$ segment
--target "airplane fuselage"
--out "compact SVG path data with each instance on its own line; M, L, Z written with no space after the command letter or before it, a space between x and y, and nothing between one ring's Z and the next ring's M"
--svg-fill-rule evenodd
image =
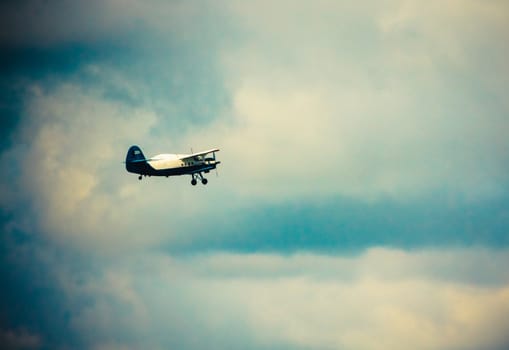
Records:
M215 168L221 162L213 160L191 160L183 161L178 157L186 155L166 154L162 154L151 158L145 162L126 163L126 168L128 172L144 175L157 176L166 176L187 175L200 172L207 172Z

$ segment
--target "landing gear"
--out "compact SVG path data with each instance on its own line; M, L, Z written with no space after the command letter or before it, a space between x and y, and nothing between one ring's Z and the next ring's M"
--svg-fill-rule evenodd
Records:
M199 178L200 179L202 184L205 185L209 182L208 181L206 178L205 179L201 173L197 173L195 174L191 174L192 178L191 183L194 187L197 183L197 179Z

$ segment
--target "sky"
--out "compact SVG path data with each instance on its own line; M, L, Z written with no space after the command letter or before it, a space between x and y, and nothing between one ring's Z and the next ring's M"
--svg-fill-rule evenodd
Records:
M509 348L509 42L509 2L501 0L472 0L260 1L65 0L0 2L0 233L0 344L7 349L308 349L505 349ZM220 148L218 172L208 174L209 185L190 186L190 176L139 179L122 165L129 145L139 145L146 156Z

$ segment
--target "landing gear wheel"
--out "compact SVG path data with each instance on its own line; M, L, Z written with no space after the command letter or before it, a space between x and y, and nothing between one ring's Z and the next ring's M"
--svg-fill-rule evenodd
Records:
M141 180L142 180L142 175L139 175L138 179Z
M193 178L191 182L191 183L194 187L197 183L197 180Z
M206 185L208 182L209 181L205 178L204 177L201 181L203 185Z

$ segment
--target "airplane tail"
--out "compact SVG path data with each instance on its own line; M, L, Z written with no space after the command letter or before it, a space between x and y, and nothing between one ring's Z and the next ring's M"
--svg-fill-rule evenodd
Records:
M141 150L138 146L134 145L129 148L127 153L125 162L126 166L126 170L129 172L141 174L145 175L150 174L151 168L147 163L147 161Z
M127 153L126 159L126 163L137 162L139 162L145 160L145 158L141 150L138 146L134 145L130 147Z

